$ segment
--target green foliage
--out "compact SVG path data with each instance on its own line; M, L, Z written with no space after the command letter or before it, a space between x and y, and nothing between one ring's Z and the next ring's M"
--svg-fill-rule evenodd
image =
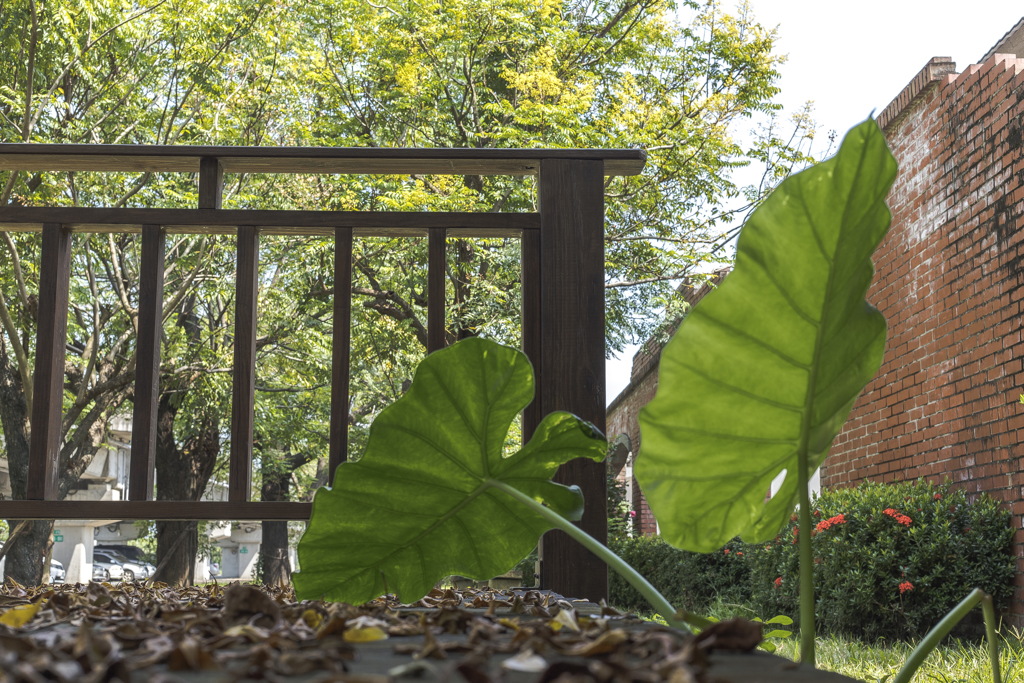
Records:
M505 456L505 436L514 417L534 398L533 369L522 352L474 337L429 355L419 366L409 392L375 419L365 454L358 462L345 463L337 470L333 487L318 490L308 528L299 545L300 571L292 576L297 595L361 603L390 591L410 603L427 594L439 580L452 573L485 580L508 571L535 546L540 535L552 527L551 522L498 487L510 486L571 520L582 516L583 498L579 490L549 481L562 463L581 456L603 461L607 446L602 434L575 416L560 411L546 415L529 443L512 456Z
M849 131L836 157L785 180L748 220L739 238L735 268L722 284L691 311L662 353L657 397L640 412L643 445L634 470L667 541L680 548L705 552L714 551L739 533L752 542L773 537L790 514L799 496L799 486L819 467L860 391L876 372L884 354L886 324L883 316L864 300L873 272L870 256L889 228L890 214L884 200L896 172L896 164L875 121L869 120ZM772 480L784 470L788 473L780 490L766 505L765 495Z
M717 600L732 603L747 603L750 597L750 565L745 555L750 549L737 539L728 543L725 548L706 554L676 549L658 537L611 538L608 547L642 575L676 607L704 614ZM610 602L618 608L643 613L655 609L624 578L612 572L609 576Z
M903 666L914 647L914 643L886 640L867 642L854 636L834 634L819 634L816 640L816 660L818 669L838 673L866 683L890 683ZM949 637L925 662L914 679L916 683L992 683L992 678L985 644L972 639ZM1006 629L1000 643L1001 670L1007 683L1024 680L1024 633L1011 627ZM749 606L733 603L716 602L708 609L708 616L720 620L736 617L753 618L760 614ZM799 640L792 638L773 641L777 648L775 653L790 660L799 660Z
M610 468L606 471L607 509L608 523L607 534L609 540L616 540L628 538L632 532L633 526L633 515L635 514L626 498L626 482L614 476Z
M820 631L864 638L920 638L976 586L993 596L999 610L1007 608L1012 593L1014 572L1013 533L1010 513L1000 507L999 502L985 495L971 496L947 482L937 486L920 481L887 485L866 483L856 488L827 491L813 502L814 520L818 528L811 532L815 559L816 621ZM746 556L751 565L752 606L762 613L782 613L798 617L798 569L797 520L791 520L773 541L749 546ZM901 523L901 514L910 519L909 525ZM826 524L841 514L843 521Z

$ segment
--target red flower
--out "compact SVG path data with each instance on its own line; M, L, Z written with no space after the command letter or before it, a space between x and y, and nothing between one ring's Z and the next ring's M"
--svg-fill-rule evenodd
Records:
M939 493L935 493L933 497L935 501L936 500L940 500L942 499L942 495Z
M729 553L730 555L730 549L726 548L724 550L724 554L728 555Z
M912 519L892 508L888 508L883 511L883 513L893 518L896 522L905 526L910 526Z
M791 522L793 522L797 521L798 517L795 513L791 515Z
M898 585L898 587L901 595L906 592L911 591L915 588L913 586L908 580Z
M774 583L776 587L777 588L781 587L782 583L782 577L778 577L775 581Z
M816 526L816 531L821 532L827 530L834 525L845 524L846 522L844 514L840 514L819 522Z
M793 535L796 536L798 535L799 527L794 527L793 530Z
M739 556L743 556L743 552L737 552L738 557Z

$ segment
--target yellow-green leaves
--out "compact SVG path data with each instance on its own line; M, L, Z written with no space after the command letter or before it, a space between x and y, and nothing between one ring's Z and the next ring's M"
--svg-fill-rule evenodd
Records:
M551 524L535 511L493 486L497 481L514 488L571 520L583 514L580 490L549 481L561 464L580 456L602 461L607 447L603 436L591 425L568 413L551 413L539 425L532 440L510 458L502 457L506 433L514 417L532 400L534 389L532 369L524 354L484 339L470 338L429 356L420 364L409 392L375 419L363 459L338 467L333 488L317 491L310 523L298 547L301 570L292 577L300 598L322 597L359 604L389 591L409 603L427 594L438 580L453 573L484 580L506 572L525 556Z
M662 354L658 395L641 413L642 445L635 471L666 541L680 548L708 553L738 535L755 542L772 537L790 514L797 499L799 467L809 475L820 466L860 391L878 370L884 352L886 324L883 316L864 300L874 272L870 256L889 228L890 214L884 200L896 172L896 164L875 121L869 120L849 132L837 156L786 180L751 217L739 237L735 270L691 312ZM784 470L787 474L780 491L765 505L771 481Z

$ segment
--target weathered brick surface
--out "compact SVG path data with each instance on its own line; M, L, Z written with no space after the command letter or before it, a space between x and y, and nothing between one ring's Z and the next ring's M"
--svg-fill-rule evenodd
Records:
M673 334L683 319L679 318L671 323L665 332L646 341L635 354L632 363L630 383L607 408L606 425L609 439L624 433L630 437L634 456L639 450L641 439L638 420L640 411L656 394L658 383L658 368L661 351L667 338ZM637 513L634 524L636 533L644 535L657 534L657 523L642 493L638 483L634 479L627 484L632 487L634 506ZM692 286L685 280L678 289L690 306L695 305L731 272L730 266L714 271L710 281L699 286ZM624 478L625 470L618 477Z
M607 433L611 437L624 433L629 435L635 454L640 444L638 419L639 411L655 396L658 381L657 364L660 347L655 346L653 356L646 346L634 358L633 371L630 384L610 407L607 416ZM644 535L655 534L657 529L656 522L640 490L638 483L634 479L626 485L632 486L632 497L637 514L633 521L636 533ZM638 367L636 359L645 356ZM637 370L644 371L638 377ZM621 475L626 474L624 469Z
M1021 300L1024 296L1024 60L1010 55L997 55L958 74L938 75L938 80L917 77L879 119L901 167L888 201L893 214L892 229L875 255L876 278L867 298L885 314L889 325L887 349L881 370L857 402L822 471L823 487L851 486L865 480L887 481L949 478L972 493L986 493L1005 502L1017 526L1018 588L1011 610L1011 624L1024 627L1024 531L1020 531L1024 509L1024 476L1022 472L1024 409L1017 401L1024 387Z

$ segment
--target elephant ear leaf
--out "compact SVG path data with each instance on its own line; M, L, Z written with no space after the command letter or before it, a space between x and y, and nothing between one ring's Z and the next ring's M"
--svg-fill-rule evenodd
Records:
M889 228L891 216L884 200L896 175L896 164L875 121L869 119L848 132L836 156L785 180L750 217L739 236L734 271L691 311L661 355L658 393L640 415L642 443L634 470L666 541L679 548L709 553L739 534L752 543L774 537L798 501L799 467L810 476L821 464L860 392L876 373L884 356L886 325L883 315L864 300L874 272L871 256ZM765 497L774 478L785 470L784 484L766 505Z
M297 548L301 570L292 576L298 598L324 598L358 604L392 591L407 603L425 596L437 582L452 573L485 580L505 573L528 554L551 524L528 506L495 487L496 482L514 488L568 518L580 517L584 501L580 490L550 481L560 465L579 456L601 461L607 452L604 436L590 424L566 412L546 415L529 443L508 458L504 454L507 432L514 418L534 397L532 365L520 351L475 337L431 354L420 363L408 393L382 412L372 424L366 450L361 460L338 466L333 486L316 492L310 523Z

